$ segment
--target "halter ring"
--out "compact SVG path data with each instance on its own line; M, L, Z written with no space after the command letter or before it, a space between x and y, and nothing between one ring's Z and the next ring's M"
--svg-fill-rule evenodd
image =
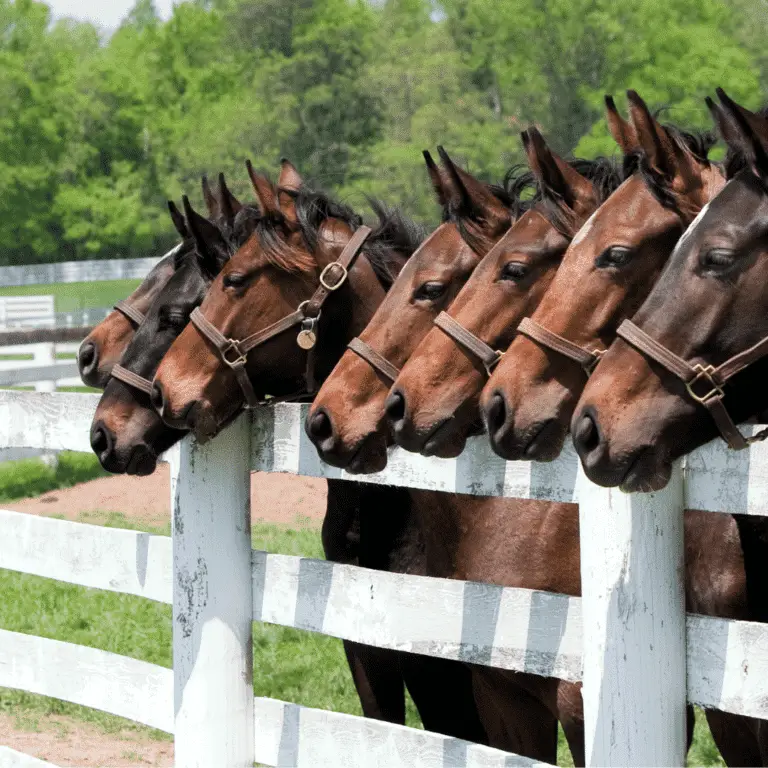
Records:
M697 364L692 367L697 373L692 379L685 384L687 390L689 394L693 399L701 404L706 404L707 401L716 398L723 398L725 393L713 378L715 370L713 366L709 365L705 367L700 364ZM703 378L711 388L705 395L699 395L693 391L693 386Z
M245 365L247 361L247 356L241 350L237 341L228 338L228 346L222 348L220 353L223 361L231 368L239 367ZM227 353L234 350L238 357L232 360L227 357Z

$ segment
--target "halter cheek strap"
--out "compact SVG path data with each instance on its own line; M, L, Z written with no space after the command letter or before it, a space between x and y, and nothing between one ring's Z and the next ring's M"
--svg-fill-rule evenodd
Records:
M145 319L145 315L131 305L125 300L120 300L114 305L114 309L124 315L128 319L137 327L141 325Z
M318 323L324 303L331 294L342 287L364 244L372 230L366 226L361 226L355 232L342 251L337 260L326 265L319 277L319 285L310 299L300 304L296 310L275 323L241 340L228 339L205 317L199 307L193 311L190 319L199 332L216 348L222 361L233 371L244 396L247 408L254 408L260 405L310 396L315 393L314 368L314 350L316 343ZM247 356L250 351L297 325L303 326L297 338L298 345L308 351L304 390L283 398L259 399L246 371Z
M149 395L152 391L152 382L116 363L111 370L111 376L136 389Z
M617 330L617 335L645 356L656 362L683 382L690 397L709 411L721 435L731 449L741 450L758 441L768 438L768 427L747 439L742 435L724 405L725 394L723 388L727 381L753 363L768 355L768 336L747 350L730 358L717 367L698 364L692 365L661 344L629 320L624 320Z
M434 319L434 324L460 346L474 354L482 363L489 377L505 353L491 347L449 315L443 311Z
M518 332L541 346L557 353L574 361L580 365L589 377L605 352L603 349L595 349L591 350L580 346L558 334L544 327L530 318L524 318L518 326Z

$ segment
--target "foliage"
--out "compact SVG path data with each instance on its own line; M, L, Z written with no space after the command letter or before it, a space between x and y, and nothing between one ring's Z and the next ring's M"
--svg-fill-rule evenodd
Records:
M50 467L38 459L27 459L0 463L0 501L7 501L39 495L55 489L64 488L99 477L107 475L101 468L95 455L70 452L61 452L55 467Z
M121 27L108 37L87 24L52 20L47 6L38 0L0 0L0 263L139 256L161 252L175 238L163 200L197 192L200 174L226 172L236 193L250 198L243 159L273 173L281 156L288 156L304 174L360 206L366 194L380 197L426 222L439 215L422 166L421 150L443 145L474 172L495 182L522 156L517 135L528 123L537 123L560 151L590 156L615 151L602 120L602 95L635 88L655 107L667 106L669 119L697 128L710 126L702 100L719 85L754 108L765 98L768 67L763 41L768 30L767 0L648 0L642 3L616 3L611 0L305 0L199 0L175 4L170 20L159 20L151 0L139 0Z

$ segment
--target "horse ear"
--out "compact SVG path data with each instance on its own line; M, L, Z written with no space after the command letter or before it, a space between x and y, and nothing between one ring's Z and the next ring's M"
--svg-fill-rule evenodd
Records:
M531 170L536 177L542 190L555 198L564 202L570 209L579 214L591 214L599 204L592 183L551 150L542 135L536 127L531 127L520 135L521 136Z
M646 104L634 90L628 90L627 95L630 106L630 116L640 144L652 168L664 176L669 178L674 177L675 173L677 156L672 141L664 128L652 115Z
M294 227L298 226L298 219L295 206L295 196L304 184L303 180L296 168L288 159L284 158L281 161L281 170L278 182L278 202L280 209L289 225Z
M467 172L455 165L448 154L442 146L438 146L438 151L449 182L449 200L457 209L460 215L480 223L487 224L494 229L500 226L508 225L510 220L510 213L504 205L490 190L485 184Z
M230 256L227 244L216 226L193 210L187 196L182 196L183 204L187 225L196 244L196 251L201 267L211 276L216 276Z
M219 194L221 202L221 208L223 216L229 227L232 227L236 215L242 209L242 205L227 187L224 174L220 173L218 178L219 186Z
M187 227L183 214L178 209L176 205L173 201L170 200L166 202L175 228L179 235L184 239L190 238L190 233Z
M721 88L717 88L716 92L724 110L737 134L742 138L734 142L740 150L745 152L755 171L762 177L768 177L768 120L760 115L756 114L736 103Z
M743 136L739 128L727 111L707 95L705 102L711 114L720 135L727 145L743 147Z
M201 181L202 191L204 200L208 213L209 219L217 219L221 214L221 210L219 201L213 192L208 182L207 175L203 175Z
M625 155L638 151L641 147L637 133L633 125L622 117L619 112L611 95L605 95L606 117L610 132L617 144Z
M246 160L246 164L247 170L258 199L262 210L265 215L273 214L280 212L279 205L275 189L272 183L265 175L257 173L254 169L250 160Z
M446 184L440 171L433 159L431 155L427 150L423 150L423 155L431 182L439 203L443 207L447 206L450 198L449 192L446 188Z

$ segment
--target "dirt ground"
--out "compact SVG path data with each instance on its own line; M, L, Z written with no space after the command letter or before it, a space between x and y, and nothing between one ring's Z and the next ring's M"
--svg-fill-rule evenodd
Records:
M144 768L173 766L173 745L169 742L152 740L142 732L127 730L118 734L106 734L96 727L61 716L35 717L33 722L0 713L0 744L50 762L62 768ZM2 504L3 508L38 515L54 515L76 520L102 520L111 513L121 514L130 520L155 527L166 526L170 519L168 465L160 465L155 473L148 478L109 477L48 493L36 498ZM299 520L305 525L320 525L325 510L326 488L325 481L306 477L260 473L252 475L251 485L253 520L290 525Z

